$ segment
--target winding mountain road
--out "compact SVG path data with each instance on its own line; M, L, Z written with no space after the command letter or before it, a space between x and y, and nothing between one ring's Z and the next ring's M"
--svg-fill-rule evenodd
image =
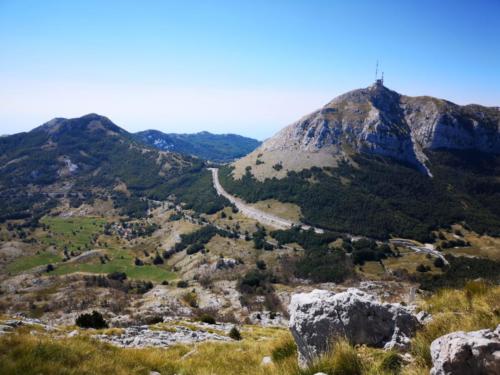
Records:
M435 250L433 246L418 246L412 241L404 239L391 239L390 242L395 245L405 247L417 253L429 254L434 257L441 258L445 265L449 265L449 263L442 253L437 250Z
M223 196L236 206L242 214L259 222L264 225L271 226L278 229L288 229L294 226L299 226L304 230L309 230L311 227L300 223L301 222L295 222L276 216L258 209L249 205L242 200L228 193L220 184L218 176L218 168L208 168L212 173L213 181L213 185L219 195ZM312 227L315 232L319 234L325 232L319 228Z

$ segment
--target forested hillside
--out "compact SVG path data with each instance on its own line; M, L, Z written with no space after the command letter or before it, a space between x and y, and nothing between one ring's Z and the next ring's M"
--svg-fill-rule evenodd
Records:
M312 168L296 172L290 171L284 179L267 179L262 182L255 179L251 173L251 166L240 180L233 178L230 167L223 168L220 172L221 183L229 191L250 202L273 198L283 202L295 203L301 207L304 222L332 230L384 239L393 236L402 236L427 241L431 240L431 230L461 222L481 234L500 235L500 183L496 177L500 174L500 156L475 152L434 151L429 153L433 178L426 176L414 168L383 157L354 156L356 167L342 162L338 168Z

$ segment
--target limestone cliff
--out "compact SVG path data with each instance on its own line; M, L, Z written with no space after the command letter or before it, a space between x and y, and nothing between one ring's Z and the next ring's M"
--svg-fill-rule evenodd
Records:
M266 141L253 153L237 162L241 167L251 165L254 172L259 178L259 170L266 170L272 174L285 174L287 169L294 170L316 166L332 165L338 159L348 159L350 154L359 152L387 156L410 164L430 175L430 168L425 152L430 149L473 149L490 153L500 153L500 108L475 105L460 106L447 101L431 97L410 97L399 94L387 88L379 82L367 88L355 90L337 97L320 109L304 117L283 129ZM274 171L265 163L279 163L284 167ZM261 162L254 163L258 158Z

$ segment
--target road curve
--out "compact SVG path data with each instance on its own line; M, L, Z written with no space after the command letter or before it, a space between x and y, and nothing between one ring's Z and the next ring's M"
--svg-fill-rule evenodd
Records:
M208 168L212 173L213 181L213 185L217 192L217 194L223 196L235 205L242 214L255 220L265 225L271 226L278 229L289 229L294 226L299 226L305 230L309 230L311 226L304 225L299 222L294 222L268 213L250 206L242 200L228 193L221 185L219 181L217 168ZM322 229L312 227L316 233L324 233Z
M429 254L434 257L441 258L445 265L449 265L449 263L442 253L437 250L435 250L433 246L418 246L413 242L409 240L401 239L391 239L390 242L395 245L403 246L417 253Z

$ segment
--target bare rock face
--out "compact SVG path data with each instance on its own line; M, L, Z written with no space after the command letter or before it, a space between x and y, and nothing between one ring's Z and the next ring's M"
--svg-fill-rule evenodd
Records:
M494 330L482 330L470 332L454 332L440 337L432 342L430 349L433 365L431 375L492 375L500 374L500 325Z
M364 344L376 347L403 349L408 347L411 336L419 325L417 319L404 307L398 304L381 303L373 296L353 287L344 292L336 294L332 292L323 290L315 290L309 293L296 294L292 296L290 307L290 321L289 326L298 348L299 354L299 364L305 365L311 362L316 357L328 351L333 340L345 337L352 344Z
M476 105L460 106L445 100L425 96L419 97L411 97L402 95L385 87L380 81L367 88L355 90L339 96L320 109L306 116L286 127L263 143L253 154L263 155L275 153L278 160L285 151L292 151L317 162L313 155L318 154L333 155L341 159L346 157L348 150L363 153L387 156L413 165L423 172L430 175L428 159L426 155L426 150L443 149L463 150L468 149L491 153L500 153L500 109L495 107L487 107ZM283 162L283 168L294 168L286 164L288 160L279 160Z

